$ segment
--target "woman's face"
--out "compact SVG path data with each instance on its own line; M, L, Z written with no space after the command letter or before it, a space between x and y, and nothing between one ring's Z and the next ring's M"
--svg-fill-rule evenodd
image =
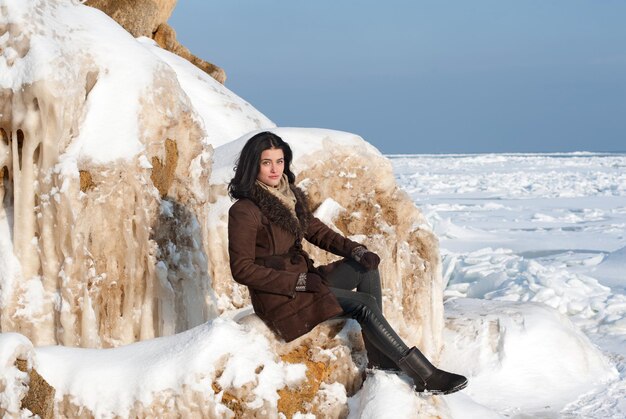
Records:
M276 187L280 182L284 169L284 154L282 149L276 148L267 149L262 152L260 159L260 165L257 177L257 180L269 186Z

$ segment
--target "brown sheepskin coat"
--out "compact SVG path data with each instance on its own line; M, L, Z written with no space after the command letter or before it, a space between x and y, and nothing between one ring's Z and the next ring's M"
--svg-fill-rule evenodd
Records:
M237 200L230 209L228 227L230 267L234 279L249 288L253 307L257 315L276 333L286 341L290 341L306 333L321 322L344 313L327 286L323 284L321 292L295 292L298 275L304 272L314 272L322 276L332 269L332 264L319 268L314 267L313 262L302 248L302 239L339 256L349 257L353 249L360 245L335 232L311 214L306 197L299 188L289 185L297 198L296 209L297 218L272 194L255 185L251 198Z

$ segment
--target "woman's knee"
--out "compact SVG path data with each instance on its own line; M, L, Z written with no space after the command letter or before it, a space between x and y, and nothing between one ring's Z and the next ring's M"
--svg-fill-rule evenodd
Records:
M378 309L378 303L376 299L373 295L363 293L364 304L365 304L371 309L375 308Z
M378 268L370 270L362 274L364 278L364 279L375 282L380 283L380 273L378 269Z
M370 294L380 294L382 286L379 272L376 268L375 270L368 271L362 274L359 283L358 290Z
M358 321L364 319L374 314L378 314L379 311L378 304L375 297L367 293L355 292L355 303L354 307L355 317Z

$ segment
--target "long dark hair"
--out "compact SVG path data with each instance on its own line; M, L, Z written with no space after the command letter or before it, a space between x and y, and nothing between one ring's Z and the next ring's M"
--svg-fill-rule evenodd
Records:
M263 151L269 149L282 149L284 156L284 172L287 176L289 183L293 184L295 181L295 175L291 172L290 167L293 155L290 146L277 135L271 132L266 131L254 135L245 144L235 165L235 174L228 186L229 195L234 199L249 198L251 191L255 184L260 167L260 159Z

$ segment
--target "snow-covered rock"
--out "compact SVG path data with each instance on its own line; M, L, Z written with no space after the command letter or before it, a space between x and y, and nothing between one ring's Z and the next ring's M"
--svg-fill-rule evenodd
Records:
M202 417L233 417L244 411L248 417L277 417L279 412L291 415L297 412L314 411L327 417L340 417L347 409L347 398L360 389L365 361L360 331L354 322L336 321L323 324L307 335L288 344L277 340L271 331L254 315L240 315L238 323L231 319L221 318L176 335L148 340L112 349L90 349L53 346L34 348L24 336L17 334L0 334L0 369L3 378L0 388L0 413L18 417L23 413L19 405L29 388L28 376L13 365L18 357L36 365L39 372L56 390L54 411L57 417L82 417L86 414L95 417L184 417L196 415Z
M221 83L225 83L226 75L223 69L194 55L185 47L177 41L175 31L166 23L176 5L177 0L149 0L137 1L115 0L89 0L84 3L103 11L123 27L135 37L148 37L153 39L163 48L189 61Z

